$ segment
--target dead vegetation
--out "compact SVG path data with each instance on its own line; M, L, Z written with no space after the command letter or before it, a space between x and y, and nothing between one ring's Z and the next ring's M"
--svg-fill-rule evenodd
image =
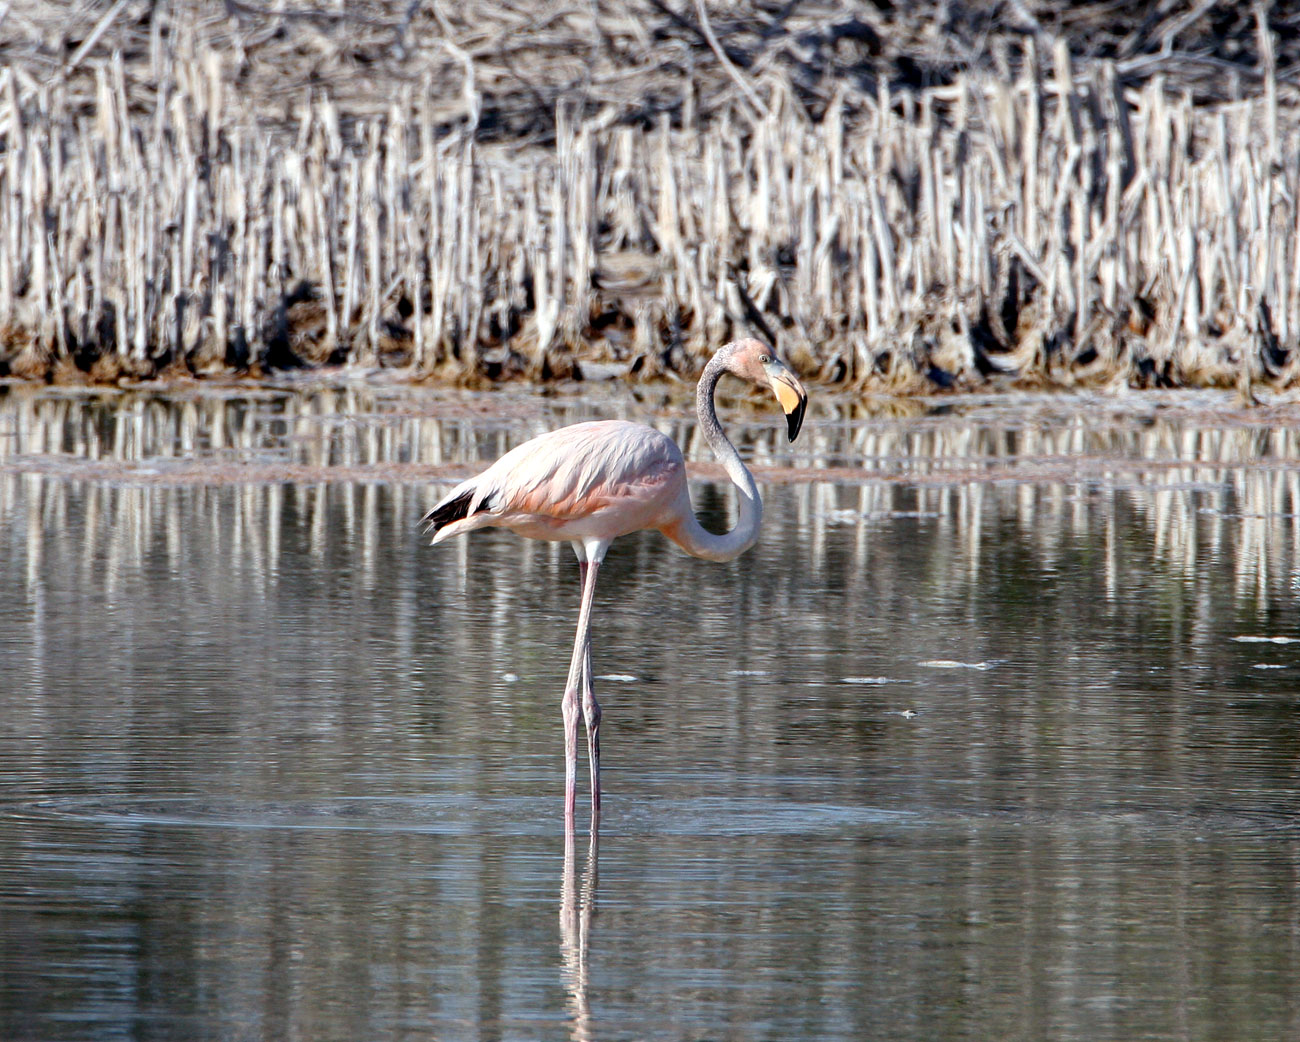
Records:
M197 0L60 5L18 0L0 13L0 376L103 382L345 364L462 381L603 374L689 374L719 341L743 330L771 338L809 374L899 392L1002 382L1179 386L1289 387L1300 374L1300 114L1295 87L1300 16L1262 4L924 4L667 0L552 0L546 3L197 4Z

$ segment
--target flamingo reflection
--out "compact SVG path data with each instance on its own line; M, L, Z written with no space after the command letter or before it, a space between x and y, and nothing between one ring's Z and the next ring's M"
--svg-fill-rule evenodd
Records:
M593 1042L591 1011L588 998L590 929L598 878L598 832L593 830L590 835L587 859L580 891L578 886L574 837L571 832L566 836L560 906L560 950L563 976L568 998L571 1025L570 1036L572 1042Z

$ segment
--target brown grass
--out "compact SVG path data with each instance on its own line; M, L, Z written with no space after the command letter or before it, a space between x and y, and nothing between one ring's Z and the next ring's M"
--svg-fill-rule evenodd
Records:
M1024 3L885 16L875 4L707 5L634 0L528 5L364 3L322 8L136 2L63 7L26 1L8 7L0 87L0 376L102 382L342 364L462 381L603 374L691 374L719 341L741 332L768 336L810 375L899 393L1012 379L1028 384L1235 385L1249 401L1258 386L1292 386L1300 372L1300 120L1290 63L1298 28L1259 4L1231 22L1240 53L1183 52L1234 8L1203 4L1196 17L1143 19L1096 11L1091 31L1110 58L1078 47L1076 8Z

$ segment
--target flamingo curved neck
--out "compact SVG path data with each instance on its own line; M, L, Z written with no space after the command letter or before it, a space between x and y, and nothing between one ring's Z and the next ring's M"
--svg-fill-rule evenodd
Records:
M707 365L697 386L696 407L700 429L737 489L739 501L739 515L735 527L723 535L710 533L700 525L687 496L683 516L671 537L688 553L704 559L722 562L734 559L754 545L757 540L763 512L762 502L755 481L734 446L724 433L717 419L714 397L717 384L726 368L720 356L715 356Z

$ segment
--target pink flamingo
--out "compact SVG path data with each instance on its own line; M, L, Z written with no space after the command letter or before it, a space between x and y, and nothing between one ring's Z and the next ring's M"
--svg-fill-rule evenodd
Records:
M598 828L600 797L598 730L602 712L593 692L589 633L596 576L613 539L643 529L658 530L691 555L713 561L732 561L757 541L763 508L756 484L718 422L714 400L715 388L724 372L772 389L787 418L789 439L793 441L801 428L808 395L790 369L759 341L745 338L723 346L706 365L697 387L696 406L700 429L739 491L739 519L734 529L720 536L707 532L696 519L689 496L684 459L675 442L651 427L624 421L586 421L543 434L511 450L485 471L453 488L422 520L437 542L487 526L503 527L528 538L571 542L579 562L582 592L576 636L562 705L566 757L565 834L574 831L579 705L587 728L591 784L592 830Z

